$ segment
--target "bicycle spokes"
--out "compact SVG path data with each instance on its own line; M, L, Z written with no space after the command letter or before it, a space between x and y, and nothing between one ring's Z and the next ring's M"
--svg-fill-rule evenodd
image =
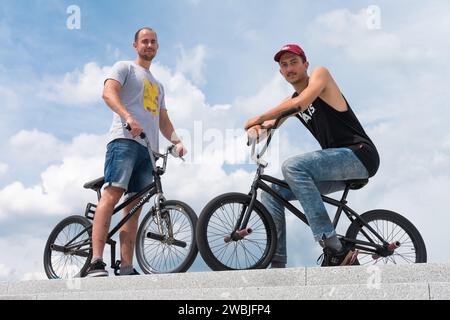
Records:
M186 258L193 243L193 235L192 233L193 227L190 220L180 208L175 207L166 207L160 216L155 212L145 225L145 237L141 240L143 243L143 253L147 266L155 272L170 272L181 264Z
M85 265L90 253L90 237L85 227L79 224L69 224L59 233L54 242L50 247L51 251L51 262L53 271L60 279L65 279L82 276L81 271ZM76 238L76 242L72 241ZM71 243L70 246L66 244Z
M266 227L260 216L253 211L251 215L246 228L233 232L236 224L243 210L243 204L235 203L229 203L223 205L211 216L207 234L212 252L222 263L228 267L235 269L244 269L249 268L259 262L264 253L267 248L268 240Z
M386 264L390 263L395 264L415 263L416 257L416 250L410 237L406 231L402 227L391 221L383 220L374 220L369 223L372 228L388 243L385 245L371 232L367 228L363 228L364 232L360 231L357 236L356 240L366 241L370 241L379 246L383 249L371 250L369 246L357 245L356 248L360 249L358 260L361 265L382 263Z

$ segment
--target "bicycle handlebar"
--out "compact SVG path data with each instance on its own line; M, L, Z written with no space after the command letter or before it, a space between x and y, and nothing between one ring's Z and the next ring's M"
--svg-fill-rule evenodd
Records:
M250 145L250 142L252 148L251 152L251 156L254 161L258 163L259 163L260 159L267 149L271 141L273 134L274 130L278 129L279 122L284 118L288 117L301 111L300 107L297 107L290 109L283 112L277 117L273 126L273 127L268 130L267 141L265 145L259 153L258 152L255 158L256 143L258 138L250 139L250 137L247 144Z
M155 156L158 158L162 158L163 160L163 168L159 168L163 171L161 172L164 173L166 169L167 161L167 157L169 153L175 158L179 157L181 160L185 161L185 160L182 156L176 155L176 146L174 145L169 146L166 150L165 154L161 154L157 152L156 152L152 149L149 141L145 133L141 132L142 133L138 136L145 141L148 151L149 151L150 159L154 169L156 170L156 161ZM131 131L131 127L128 123L124 123L123 126L125 128L129 131Z
M274 128L277 129L279 123L283 118L288 117L301 111L300 107L296 107L291 109L290 109L283 112L276 118L276 121L274 125Z

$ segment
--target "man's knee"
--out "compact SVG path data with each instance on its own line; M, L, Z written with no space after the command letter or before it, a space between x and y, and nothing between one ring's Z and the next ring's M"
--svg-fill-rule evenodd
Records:
M124 189L123 189L116 187L111 186L106 188L105 188L102 194L101 200L105 205L114 206L118 203L124 192Z
M285 179L289 179L289 177L296 176L303 173L308 173L309 163L308 159L307 159L300 157L291 157L293 158L289 158L283 162L282 167L282 172L283 176Z

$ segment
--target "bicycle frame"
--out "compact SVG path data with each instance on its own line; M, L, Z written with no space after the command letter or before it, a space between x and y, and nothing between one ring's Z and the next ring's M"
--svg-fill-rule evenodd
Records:
M134 201L140 198L140 200L129 212L126 216L122 218L116 226L108 233L106 241L111 247L111 266L115 271L118 270L118 266L115 262L115 249L116 241L112 240L112 237L119 231L121 227L129 221L150 199L152 197L156 194L160 195L159 199L156 199L158 205L162 204L165 200L162 195L162 189L159 174L154 175L155 181L136 194L114 208L113 215L116 214ZM92 239L87 239L81 242L76 242L78 238L86 232L91 233L93 225L83 229L83 230L64 246L51 245L53 250L63 252L65 253L74 252L78 255L86 257L92 245ZM153 239L152 234L148 235ZM93 217L89 217L88 218L93 219ZM153 236L157 238L157 235Z
M257 171L249 193L251 200L247 208L244 206L230 237L234 240L240 240L252 230L247 231L247 226L257 198L258 189L263 190L279 201L291 212L307 225L309 225L306 215L290 203L270 187L267 183L271 183L284 188L289 189L289 185L284 181L278 179L264 174L264 170L268 163L261 159L262 156L269 146L273 133L282 118L298 113L299 109L295 108L282 113L277 119L273 128L269 132L267 138L267 142L260 152L255 155L255 149L256 141L253 139L252 148L252 158L258 165ZM356 249L362 249L366 251L375 253L381 256L386 256L392 254L391 245L387 242L357 213L348 206L346 199L351 187L347 185L340 201L321 194L322 201L338 208L333 220L333 226L335 231L343 212L351 222L356 221L369 230L382 244L375 243L367 233L361 229L361 232L369 241L364 241L342 237L343 240L354 244Z
M161 177L165 172L167 163L167 159L169 152L173 155L172 150L174 146L169 147L164 155L151 151L150 143L144 133L140 136L146 143L152 165L154 181L136 194L130 197L114 208L112 215L116 214L138 199L139 201L119 222L107 235L106 243L111 246L111 266L116 275L119 268L119 262L115 262L115 248L116 242L112 238L149 200L156 194L154 211L157 217L158 222L158 226L161 230L161 221L162 217L160 207L165 201L162 188ZM76 242L78 238L86 232L91 233L92 225L83 230L64 246L51 245L53 250L68 253L74 253L81 256L87 257L92 244L92 239L87 239L81 242ZM97 206L89 202L86 208L85 216L89 219L93 220L94 218L92 214L96 211L91 209ZM164 240L160 235L149 232L146 237L156 240ZM173 244L181 247L185 247L186 243L175 239ZM163 165L161 168L155 164L159 157L163 159ZM171 238L174 235L169 222L168 234ZM101 191L96 189L99 201L101 197ZM183 161L184 159L180 157Z

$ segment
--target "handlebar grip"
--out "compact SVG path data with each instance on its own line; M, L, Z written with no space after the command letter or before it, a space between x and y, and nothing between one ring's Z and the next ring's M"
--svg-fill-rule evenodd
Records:
M131 127L128 123L124 123L123 125L125 129L126 128L129 131L131 131ZM146 134L143 132L141 132L139 136L141 139L145 139L146 138Z

